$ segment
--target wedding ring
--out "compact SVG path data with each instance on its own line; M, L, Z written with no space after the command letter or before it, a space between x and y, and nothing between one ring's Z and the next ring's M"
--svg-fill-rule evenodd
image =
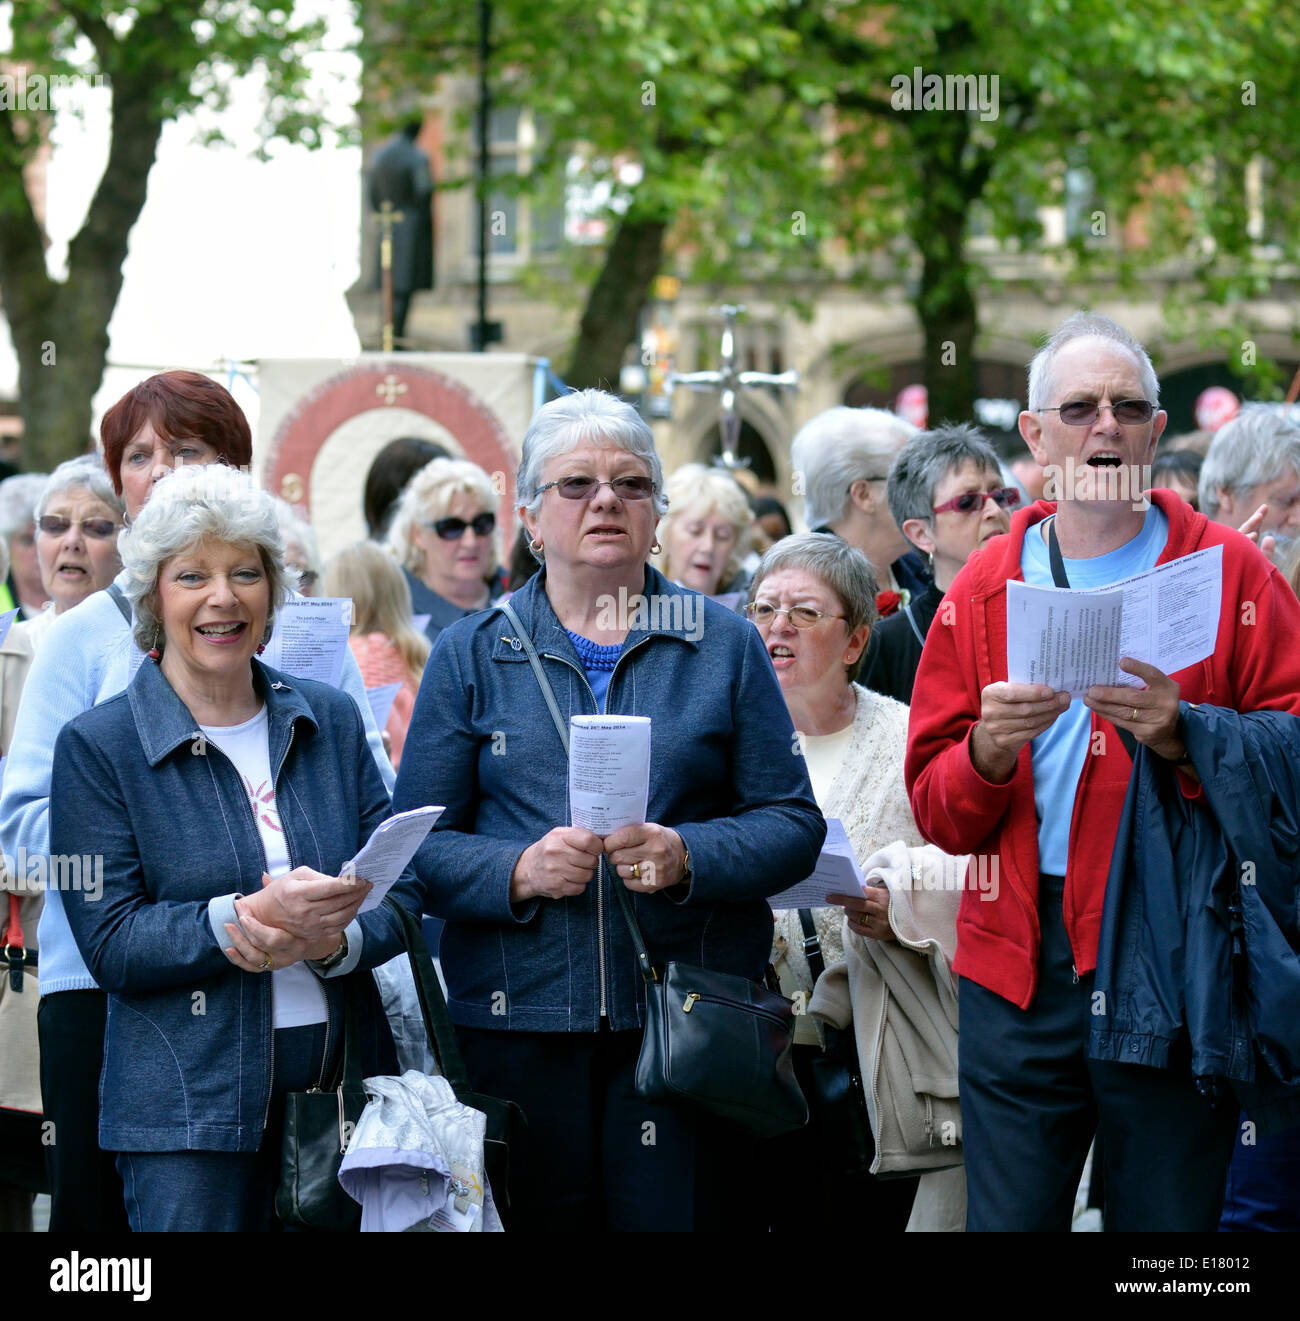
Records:
M264 955L264 960L260 970L263 972L272 970L273 966L272 956L268 953Z
M639 863L634 861L631 865L631 879L636 880L640 880Z
M1131 722L1137 723L1139 714L1139 709L1135 706L1132 710Z

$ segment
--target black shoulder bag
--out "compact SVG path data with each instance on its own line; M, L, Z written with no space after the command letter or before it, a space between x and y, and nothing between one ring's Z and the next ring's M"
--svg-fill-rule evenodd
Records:
M298 1229L331 1232L359 1231L362 1208L343 1188L337 1179L345 1151L368 1100L361 1076L354 990L344 978L342 988L345 1005L342 1064L331 1087L285 1094L280 1180L275 1199L276 1214L283 1223Z
M629 931L645 988L645 1029L635 1077L637 1095L652 1101L688 1103L740 1125L760 1137L773 1137L806 1125L808 1106L793 1073L793 1007L789 1000L744 977L670 961L660 974L651 961L624 885L617 881L612 884ZM500 606L523 644L567 755L569 746L568 730L531 639L508 602Z

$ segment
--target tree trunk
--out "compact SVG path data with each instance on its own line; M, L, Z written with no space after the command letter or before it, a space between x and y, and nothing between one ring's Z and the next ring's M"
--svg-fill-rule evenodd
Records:
M590 292L569 366L564 378L567 384L576 389L595 387L616 392L627 345L637 338L638 318L661 265L669 220L664 216L636 215L634 207L622 216L606 254L604 265Z
M20 141L6 115L0 115L0 292L18 360L24 467L48 471L59 462L85 451L90 438L92 399L101 381L109 344L108 325L117 302L130 232L145 202L148 174L155 158L164 116L155 70L146 62L134 61L101 20L81 14L77 22L90 39L111 82L111 135L108 160L83 224L69 245L67 281L51 281L46 269L43 239L21 175L32 144ZM177 35L176 15L161 9L138 20L136 36L166 46Z
M923 382L927 389L929 425L973 421L977 384L974 344L977 328L977 312L972 269L965 257L965 230L971 199L969 188L971 179L963 160L969 129L964 115L940 111L915 115L913 134L920 175L920 200L914 217L912 238L922 256L922 275L914 306L923 331Z

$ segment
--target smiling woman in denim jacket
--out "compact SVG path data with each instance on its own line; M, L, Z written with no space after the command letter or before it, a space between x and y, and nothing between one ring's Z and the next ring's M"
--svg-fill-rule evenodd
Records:
M52 853L82 859L83 886L66 904L71 933L109 1003L101 1090L100 1145L117 1154L133 1230L261 1230L273 1228L283 1093L327 1084L339 1053L343 979L354 973L367 1073L393 1066L391 1042L368 970L400 951L397 919L382 908L356 919L368 886L338 875L389 811L388 799L354 701L324 684L286 677L254 660L290 587L274 503L244 475L220 465L180 470L165 478L120 544L139 645L149 652L126 691L69 722L55 744L51 817ZM414 910L418 887L408 871L396 892ZM102 865L102 883L84 884L90 860Z
M729 1126L638 1099L633 1084L644 1004L633 948L612 886L626 886L654 962L674 959L760 979L771 947L772 914L764 898L811 871L826 832L771 664L753 625L646 566L663 501L662 470L649 428L631 407L594 389L563 396L539 410L525 436L516 498L542 570L510 599L535 645L564 717L601 712L648 716L652 722L648 824L625 827L603 838L570 824L565 752L525 652L505 616L496 611L456 622L442 634L426 667L395 792L395 810L436 803L447 810L415 859L433 912L447 920L441 951L449 1004L475 1089L518 1101L529 1120L528 1145L512 1157L513 1228L526 1230L735 1228L763 1204L749 1195L748 1140Z

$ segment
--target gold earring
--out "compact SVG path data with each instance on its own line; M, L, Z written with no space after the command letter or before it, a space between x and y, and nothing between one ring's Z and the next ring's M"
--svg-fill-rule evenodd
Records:
M529 549L535 554L541 554L544 548L543 543L534 537L529 543Z

